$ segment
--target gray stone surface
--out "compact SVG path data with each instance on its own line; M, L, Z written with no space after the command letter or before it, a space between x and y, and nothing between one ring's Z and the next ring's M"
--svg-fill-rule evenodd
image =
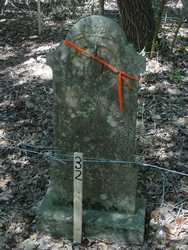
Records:
M137 92L138 86L136 81L130 81L133 90L131 91L124 87L124 93L125 103L124 112L120 112L119 105L117 83L117 75L91 59L77 53L62 43L49 58L49 63L53 70L54 87L56 96L55 111L55 146L61 148L63 153L83 152L84 157L129 160L134 160L135 142L135 132L137 105ZM144 229L144 212L142 204L136 200L137 178L137 169L133 166L91 164L84 164L84 182L83 186L84 198L84 236L115 239L119 234L122 241L142 241ZM136 53L132 45L128 43L124 33L118 25L110 19L99 16L92 16L83 19L73 26L66 38L85 48L103 58L113 65L132 74L138 74L145 71L145 60ZM73 162L64 165L54 162L52 169L52 182L47 194L39 207L40 221L40 227L55 234L63 235L68 238L72 238L72 215L73 193Z

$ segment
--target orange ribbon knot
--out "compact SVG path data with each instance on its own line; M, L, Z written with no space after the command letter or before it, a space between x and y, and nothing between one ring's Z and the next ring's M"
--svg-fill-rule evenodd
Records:
M78 46L74 43L69 40L65 39L64 42L64 44L76 50L76 52L78 52L90 58L103 65L110 70L115 73L118 74L118 94L120 107L120 111L123 112L124 110L124 105L123 86L123 82L125 82L125 86L126 84L128 88L131 89L131 87L128 80L139 80L139 77L135 76L136 75L131 75L124 71L118 69L114 66L110 64L105 60L92 53L89 53L86 48L82 48Z

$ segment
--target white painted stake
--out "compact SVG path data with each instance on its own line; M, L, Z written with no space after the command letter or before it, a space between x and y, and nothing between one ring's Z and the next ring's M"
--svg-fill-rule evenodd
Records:
M82 209L83 183L83 154L81 153L75 152L74 155L74 165L73 184L74 195L73 208L73 240L75 244L79 244L81 243L82 235L82 213L83 207Z

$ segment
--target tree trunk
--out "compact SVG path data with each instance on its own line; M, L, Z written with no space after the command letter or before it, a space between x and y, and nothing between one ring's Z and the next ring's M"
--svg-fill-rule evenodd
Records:
M93 14L102 15L104 15L104 4L105 0L95 0L94 3L93 7L94 11L93 9Z
M177 39L178 33L184 21L183 18L180 18L179 22L178 23L177 27L175 31L174 37L171 45L171 51L172 53L175 46Z
M104 15L104 4L105 0L101 0L99 1L100 9L100 14L103 15Z
M151 48L151 46L155 28L155 23L151 0L117 0L121 16L122 26L126 34L129 41L133 42L133 43L139 52L140 51L145 48L148 52Z
M154 54L156 48L156 44L158 36L159 30L160 32L162 18L165 7L165 5L167 1L168 0L161 0L160 4L160 8L158 12L158 14L156 20L155 30L152 43L150 57L152 58Z
M3 15L4 13L5 8L8 3L8 0L0 0L0 15Z

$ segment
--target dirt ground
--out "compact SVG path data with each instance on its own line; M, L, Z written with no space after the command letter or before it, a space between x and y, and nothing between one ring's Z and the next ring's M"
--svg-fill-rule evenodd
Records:
M42 37L37 37L37 29L36 14L21 12L16 13L6 12L4 16L0 16L0 147L0 250L23 249L28 250L32 249L45 250L72 249L72 243L62 238L55 238L51 236L37 231L36 224L36 216L33 209L45 194L49 183L48 167L50 163L48 158L53 142L53 107L54 99L52 83L52 72L46 62L46 57L50 50L55 48L63 40L71 25L77 20L53 21L44 20ZM140 84L137 130L137 160L149 163L169 169L180 171L188 174L188 23L184 24L180 30L175 50L170 52L169 47L172 31L173 23L167 21L163 26L163 31L168 39L165 45L161 43L160 52L152 59L147 59L147 70ZM144 246L123 246L109 242L93 241L85 238L81 249L170 249L188 249L188 177L148 168L142 168L139 182L142 187L147 206L146 223L146 240Z

